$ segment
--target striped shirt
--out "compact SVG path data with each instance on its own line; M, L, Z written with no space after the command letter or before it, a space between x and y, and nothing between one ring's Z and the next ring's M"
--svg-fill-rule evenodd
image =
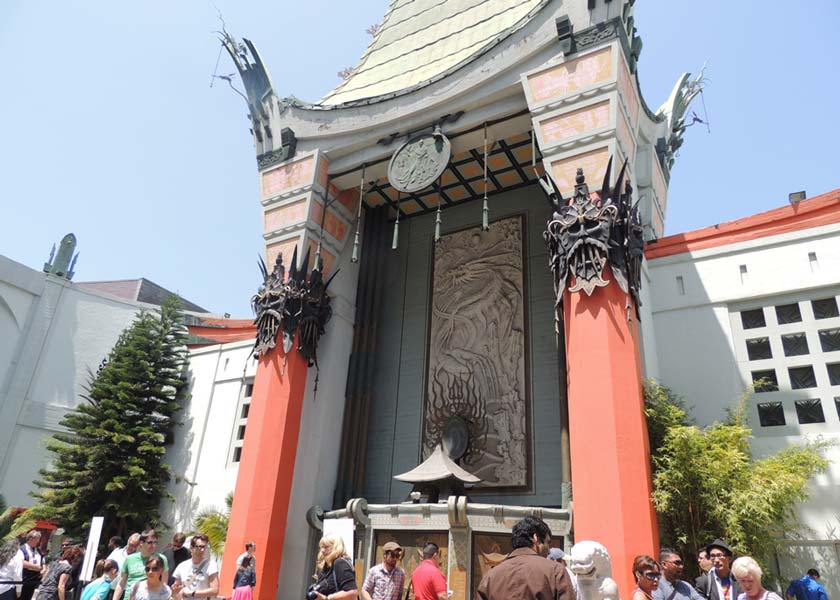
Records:
M405 571L401 567L396 567L389 572L385 568L384 563L380 563L369 570L363 585L363 590L367 591L371 596L373 600L401 600L404 591L405 577Z

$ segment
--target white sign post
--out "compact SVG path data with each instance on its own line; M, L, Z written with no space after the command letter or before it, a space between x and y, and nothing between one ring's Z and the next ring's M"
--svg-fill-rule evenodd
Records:
M96 563L98 543L99 543L104 522L104 517L97 516L92 519L89 535L87 542L85 556L80 578L83 582L88 582L92 580L94 567Z
M336 535L342 538L346 551L352 562L354 559L354 519L350 518L338 518L336 519L324 519L323 524L323 536Z

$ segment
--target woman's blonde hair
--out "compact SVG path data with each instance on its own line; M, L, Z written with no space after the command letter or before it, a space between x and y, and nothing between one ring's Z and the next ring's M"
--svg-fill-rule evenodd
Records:
M752 558L752 557L744 556L737 559L732 563L731 570L737 580L748 574L753 575L761 584L762 570L758 563Z
M326 568L330 568L336 559L347 556L342 537L330 533L330 535L323 536L319 542L319 552L316 562L317 571L322 571ZM320 547L323 543L331 545L331 550L328 555L324 555Z

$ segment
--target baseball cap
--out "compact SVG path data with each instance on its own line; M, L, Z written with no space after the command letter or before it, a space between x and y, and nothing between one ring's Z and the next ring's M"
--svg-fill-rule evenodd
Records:
M398 550L402 550L401 546L397 543L392 541L393 542L387 542L383 547L384 552L386 552Z
M547 558L554 561L565 560L566 553L562 549L558 548L550 548Z

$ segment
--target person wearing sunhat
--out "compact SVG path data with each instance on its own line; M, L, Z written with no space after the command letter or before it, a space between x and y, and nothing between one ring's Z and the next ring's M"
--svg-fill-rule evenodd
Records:
M697 583L697 591L708 600L736 600L742 591L737 581L730 571L733 554L729 545L721 539L716 539L706 547L707 555L712 562L713 566L704 578L700 578Z
M400 600L403 596L405 581L405 571L397 565L403 555L403 549L394 541L386 543L383 547L383 562L376 565L369 570L362 587L362 596L364 600Z

